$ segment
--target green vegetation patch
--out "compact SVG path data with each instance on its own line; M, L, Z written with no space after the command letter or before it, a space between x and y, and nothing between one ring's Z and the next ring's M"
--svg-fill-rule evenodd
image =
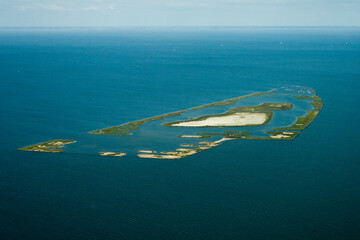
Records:
M227 101L221 101L223 102L219 102L205 105L197 107L191 108L191 110L198 110L211 107L224 106L233 105L236 103Z
M18 150L23 151L27 151L46 152L62 152L63 150L64 145L74 143L77 141L68 140L58 139L59 140L54 140L47 142L37 144L25 147L18 149Z
M234 102L239 101L245 98L258 96L267 95L275 94L272 92L258 92L260 93L256 93L248 95L238 97L231 99L227 100L230 101Z
M225 133L197 133L197 135L204 136L223 136L227 137L229 136L234 137L232 136L237 137L246 136L250 136L251 132L233 132L231 133L227 132L229 133L223 132Z
M129 126L113 126L115 127L111 127L103 129L90 132L92 134L96 134L113 135L131 135L133 134L129 131L135 130L140 128L139 127Z
M138 130L140 125L142 125L148 122L153 121L164 119L168 117L178 116L187 111L185 110L181 111L180 111L163 115L136 121L119 126L116 126L103 129L97 130L90 132L90 134L94 134L115 135L122 135L127 136L132 135L131 131L134 130Z
M183 111L180 111L163 115L154 117L141 120L132 122L130 123L125 124L125 126L139 126L151 121L161 120L170 117L179 116L183 113L187 111L185 110L181 110Z
M251 106L235 107L231 108L231 110L238 111L264 111L283 110L289 110L293 108L293 104L291 103L263 103L263 104L256 106Z
M193 144L181 144L182 147L194 147L192 148L196 147L199 147L199 145Z
M300 133L301 132L292 132L288 131L290 132L267 132L268 134L272 134L271 136L261 137L251 136L241 137L241 139L259 140L292 140L296 138Z
M314 107L315 110L321 110L322 109L324 104L322 103L324 102L311 102L311 103Z
M225 136L228 134L222 133L197 133L197 135L204 136Z
M317 116L319 112L320 111L308 111L308 113L306 116L302 117L298 117L298 118L297 122L293 125L289 127L280 128L276 128L273 130L303 130L311 124L312 122Z
M253 132L249 131L224 131L224 133L229 134L250 134Z
M261 93L256 93L247 95L234 98L224 101L214 103L200 106L192 108L190 109L193 110L197 110L210 107L225 106L234 105L235 103L236 102L241 100L245 98L259 96L273 94L275 93L269 92L259 92Z
M322 101L321 97L320 97L316 95L312 97L308 96L304 96L298 95L300 96L295 96L293 97L304 99L310 99L314 101Z

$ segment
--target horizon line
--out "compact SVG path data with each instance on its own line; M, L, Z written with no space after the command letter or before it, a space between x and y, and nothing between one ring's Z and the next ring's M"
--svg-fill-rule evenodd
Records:
M359 28L360 25L133 25L135 26L130 25L126 26L127 25L119 26L106 26L108 25L100 26L81 26L83 25L65 26L58 25L50 26L36 26L38 25L30 26L1 26L0 24L0 28Z

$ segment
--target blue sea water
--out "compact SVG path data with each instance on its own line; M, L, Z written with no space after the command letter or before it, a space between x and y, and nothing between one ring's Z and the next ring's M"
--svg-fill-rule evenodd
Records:
M0 29L0 36L0 198L0 239L360 239L360 204L360 149L359 130L360 28L268 28L86 29L39 29ZM326 105L314 122L293 141L231 141L220 146L183 159L171 160L139 159L135 157L107 158L95 155L63 153L55 154L16 151L19 147L58 138L65 138L93 130L235 97L246 94L291 85L313 87Z

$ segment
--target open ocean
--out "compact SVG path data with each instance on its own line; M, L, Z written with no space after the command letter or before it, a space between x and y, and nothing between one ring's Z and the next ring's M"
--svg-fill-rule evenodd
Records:
M360 133L359 129L360 75L360 28L135 28L131 29L44 28L24 29L1 28L0 36L0 239L158 239L360 239ZM230 141L220 146L183 159L169 160L105 157L88 154L19 152L18 148L40 142L64 138L106 127L235 97L252 92L293 85L312 87L323 100L325 106L313 123L293 141L274 141L246 140Z

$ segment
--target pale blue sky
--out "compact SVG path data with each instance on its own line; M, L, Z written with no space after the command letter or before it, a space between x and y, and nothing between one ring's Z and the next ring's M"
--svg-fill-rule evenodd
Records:
M0 0L0 26L360 26L360 0Z

